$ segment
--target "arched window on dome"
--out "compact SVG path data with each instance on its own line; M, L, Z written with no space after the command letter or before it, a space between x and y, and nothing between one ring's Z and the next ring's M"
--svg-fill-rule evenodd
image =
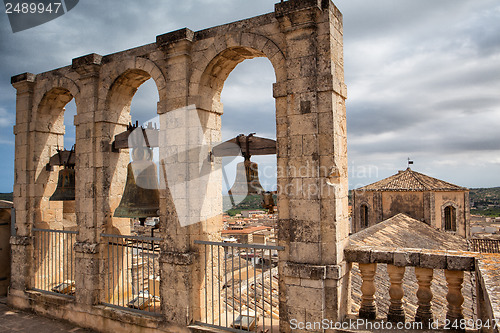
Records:
M456 208L450 205L444 208L444 229L447 231L456 231Z
M369 211L368 205L364 204L362 204L360 208L360 222L361 228L367 228L369 225L368 215Z

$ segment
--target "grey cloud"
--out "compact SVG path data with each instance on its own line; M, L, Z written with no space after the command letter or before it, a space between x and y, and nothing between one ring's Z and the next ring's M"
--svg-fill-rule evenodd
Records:
M379 173L366 178L374 181L394 173L397 168L403 168L408 155L417 158L416 167L438 178L454 180L458 183L499 186L498 164L488 162L489 156L500 156L498 131L500 115L500 67L498 61L500 54L500 17L497 0L420 0L383 0L379 1L337 0L336 4L344 14L344 46L345 74L349 92L347 104L349 163L378 165ZM10 76L27 71L37 73L71 64L72 58L93 52L103 55L156 41L154 36L185 27L197 30L273 11L274 1L187 0L183 1L89 1L82 1L66 15L36 28L12 34L6 20L0 23L0 55L4 64L0 67L0 106L13 116L15 105L15 91L9 84ZM223 93L223 134L228 136L255 131L260 135L274 137L275 125L272 91L273 75L265 66L246 66L247 60L228 78ZM147 84L141 87L132 104L134 116L147 118L156 107L157 93ZM0 141L14 142L11 130L0 133ZM12 174L12 166L5 165L3 169ZM470 156L465 163L456 163L465 156ZM13 148L5 153L13 158Z

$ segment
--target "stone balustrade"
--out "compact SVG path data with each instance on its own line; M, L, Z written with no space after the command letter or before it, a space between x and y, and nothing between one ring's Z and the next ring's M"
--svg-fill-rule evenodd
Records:
M345 248L346 261L358 263L362 279L361 290L362 295L359 313L359 318L374 319L378 316L375 299L376 286L374 278L376 274L377 264L387 264L387 269L390 285L388 292L390 303L387 315L387 320L393 322L403 322L408 319L421 322L427 327L433 319L432 304L433 295L431 287L435 269L444 269L448 290L446 297L447 303L447 309L446 318L452 321L464 319L462 307L464 300L462 293L462 287L464 279L464 271L474 271L476 266L476 259L477 253L458 251L441 251L421 249L401 249L357 246ZM402 300L404 293L402 285L406 267L415 266L415 275L418 285L416 294L418 301L415 318L406 318Z

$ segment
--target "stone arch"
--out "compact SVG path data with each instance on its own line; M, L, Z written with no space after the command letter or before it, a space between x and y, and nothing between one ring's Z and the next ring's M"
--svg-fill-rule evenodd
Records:
M159 97L159 102L166 100L166 87L165 78L162 72L152 61L142 58L135 58L131 60L114 63L107 68L103 68L104 80L101 85L106 94L99 108L105 121L101 124L106 130L102 132L108 134L107 140L111 143L115 135L126 130L126 125L132 120L130 116L130 105L137 90L143 83L152 78L156 85ZM126 172L129 159L128 149L124 149L118 153L108 152L104 178L109 179L108 185L103 188L102 196L107 202L104 209L110 211L107 215L111 220L104 221L106 227L122 232L126 232L128 225L128 219L121 219L112 217L114 211L120 202L126 180ZM150 115L155 116L159 111L157 107L157 112Z
M39 90L34 102L34 115L31 121L33 130L32 139L32 147L34 158L34 171L35 183L39 185L35 187L34 199L35 215L35 222L37 227L62 228L64 225L64 211L70 211L74 212L74 203L52 202L48 200L56 189L59 169L47 170L45 166L53 155L57 153L57 149L63 149L64 145L64 136L65 132L64 123L64 107L74 98L79 99L80 90L76 84L70 79L63 77L56 77L53 79L43 83L43 88Z
M54 77L48 81L43 83L43 88L37 89L35 94L33 103L37 108L37 110L40 110L40 106L49 105L47 95L49 95L52 99L54 96L54 89L63 90L72 95L72 98L76 98L74 99L79 101L80 89L76 83L72 80L66 77L62 76L54 76Z
M166 90L166 81L165 76L161 69L152 61L148 59L140 57L136 57L132 59L104 64L101 70L101 78L100 87L105 93L104 99L105 105L101 105L101 107L109 106L109 98L113 88L120 84L130 85L132 89L136 89L143 83L151 78L154 80L158 91L160 101L164 101L167 97Z
M205 54L196 66L198 70L194 71L190 81L191 85L191 90L190 95L197 96L198 107L202 109L209 110L219 113L223 113L220 103L220 95L224 82L235 67L240 63L247 59L252 59L258 57L264 57L268 59L273 66L277 83L286 81L285 55L275 42L265 36L249 33L235 32L217 36L214 41L215 55L212 56Z

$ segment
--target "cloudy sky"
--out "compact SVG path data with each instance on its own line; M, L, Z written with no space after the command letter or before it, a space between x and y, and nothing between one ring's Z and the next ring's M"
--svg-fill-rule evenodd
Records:
M388 176L407 166L407 158L414 160L413 169L463 186L474 187L500 186L500 3L496 0L378 0L336 0L336 4L344 15L344 44L345 76L348 89L347 111L350 188L358 187ZM15 121L15 90L10 85L10 77L23 72L39 73L71 64L71 59L93 52L104 55L154 42L155 36L184 27L198 30L273 11L274 0L185 0L181 1L85 0L63 16L37 27L13 34L4 10L0 14L0 156L0 192L11 192L13 184L14 137L11 131ZM259 136L275 137L274 102L272 96L273 71L268 59L253 59L238 65L226 82L222 97L225 108L223 119L223 136L227 139L239 133L257 132ZM142 85L134 98L132 106L134 118L144 121L154 116L158 96L151 80ZM68 104L66 118L67 132L66 145L72 145L74 132L71 126L75 107L73 101ZM274 182L271 171L262 175L264 187L272 188ZM271 157L256 161L272 166L275 162Z

